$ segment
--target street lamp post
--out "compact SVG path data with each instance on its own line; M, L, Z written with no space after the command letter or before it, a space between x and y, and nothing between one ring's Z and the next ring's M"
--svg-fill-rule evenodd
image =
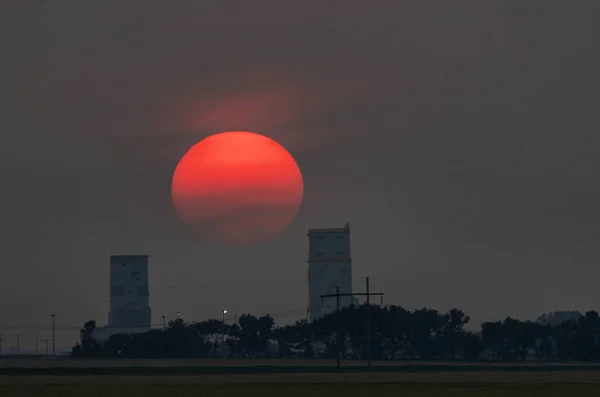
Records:
M223 310L222 315L222 327L221 331L222 337L221 352L221 356L224 357L225 353L224 349L225 341L225 315L227 312L227 310Z
M166 329L166 318L164 315L162 316L161 317L163 321L163 329Z
M55 347L55 314L51 314L52 320L52 346L53 356L57 355L56 354Z

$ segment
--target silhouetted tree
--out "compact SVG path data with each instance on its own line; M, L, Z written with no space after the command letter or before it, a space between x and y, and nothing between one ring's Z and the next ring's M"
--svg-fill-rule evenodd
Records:
M577 322L582 315L582 313L578 311L554 311L552 312L543 314L536 319L536 322L542 325L558 326L560 324L565 321L572 321Z
M203 353L208 354L211 352L214 353L218 350L219 343L227 342L227 338L224 336L228 335L228 327L224 324L222 320L213 319L209 319L193 325L200 337L203 341L207 348L204 349Z
M93 338L93 334L96 329L96 322L92 320L85 323L83 328L80 331L81 351L81 355L86 356L97 356L99 353L99 346L95 339Z
M575 347L574 347L576 359L583 361L600 361L600 317L596 311L587 311L585 315L579 318L578 324L577 337L575 340Z
M492 360L500 360L506 358L506 349L502 326L502 323L498 321L499 322L484 322L481 326L481 333L482 341L484 345L490 352Z
M415 310L412 314L411 323L411 329L408 338L409 347L415 349L411 353L412 357L416 351L421 359L431 360L437 356L443 355L443 346L441 338L445 320L437 310L424 308L419 310Z
M462 342L462 349L465 359L471 361L475 361L479 359L480 355L484 348L484 344L479 336L475 334L467 331L464 335Z
M244 314L239 317L238 322L240 328L239 335L239 345L241 353L244 356L258 357L259 356L268 356L268 347L269 341L272 335L272 331L274 326L274 320L269 315L258 318L249 314Z
M408 340L412 327L412 315L410 311L398 306L390 306L380 311L379 319L380 325L380 332L383 340L386 346L387 358L395 359L397 352L406 350L408 346Z
M73 349L74 356L107 357L207 357L217 352L224 337L228 355L238 357L270 357L269 345L274 340L279 348L275 354L279 357L290 357L298 355L313 357L313 343L322 342L326 346L325 358L334 358L339 348L343 358L365 359L367 344L367 309L371 319L371 357L375 359L459 359L472 360L485 359L509 361L532 358L540 360L569 360L600 361L600 317L596 311L589 311L575 320L571 318L553 326L552 321L522 321L509 317L502 321L482 323L480 334L463 330L470 318L458 308L443 313L427 308L411 311L398 306L384 307L362 305L347 307L312 322L302 320L292 324L276 327L273 317L244 314L233 324L223 324L222 320L212 319L190 324L179 318L169 322L167 328L130 335L112 335L105 343L98 343L94 338L96 327L95 321L86 322L80 332L81 341ZM490 352L489 356L482 356L483 351Z
M448 353L450 359L455 360L457 355L464 346L464 339L466 334L463 327L470 321L470 317L460 310L458 309L451 309L449 313L443 316L445 322L442 327L442 339L444 350L445 348L444 354Z

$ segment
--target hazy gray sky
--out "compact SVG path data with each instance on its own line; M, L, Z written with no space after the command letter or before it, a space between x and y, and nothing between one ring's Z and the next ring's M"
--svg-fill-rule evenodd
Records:
M306 308L306 230L310 227L335 227L351 222L355 289L362 289L362 277L371 275L373 288L385 293L386 302L413 308L426 306L444 310L457 306L476 318L533 317L547 310L598 308L600 209L598 181L600 54L597 49L599 1L299 1L54 1L15 0L0 2L0 106L2 202L0 230L3 240L0 284L0 325L49 326L51 312L57 312L57 324L78 326L90 318L105 325L108 309L109 254L151 253L151 303L156 323L180 310L186 319L200 320L227 308L231 313L300 311ZM250 248L230 249L202 244L177 218L170 198L170 178L179 159L189 147L207 135L231 129L246 129L274 137L296 157L305 179L305 201L295 222L277 239ZM77 332L61 332L63 344L73 343ZM27 338L47 336L47 331L23 330Z

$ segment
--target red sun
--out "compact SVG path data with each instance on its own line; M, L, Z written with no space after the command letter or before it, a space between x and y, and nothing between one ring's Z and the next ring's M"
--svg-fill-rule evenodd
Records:
M195 144L180 160L175 170L172 181L172 197L175 208L181 220L204 238L211 241L236 245L250 244L268 239L284 230L295 218L303 199L303 179L297 163L287 150L275 141L263 135L245 131L232 131L212 135Z

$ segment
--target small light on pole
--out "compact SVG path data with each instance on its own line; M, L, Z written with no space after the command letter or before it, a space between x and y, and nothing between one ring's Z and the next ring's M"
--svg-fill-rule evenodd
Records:
M166 329L166 318L164 315L162 316L161 317L163 321L163 328Z
M225 354L224 348L225 340L225 315L227 312L227 310L223 310L222 315L222 335L221 354L223 358Z

